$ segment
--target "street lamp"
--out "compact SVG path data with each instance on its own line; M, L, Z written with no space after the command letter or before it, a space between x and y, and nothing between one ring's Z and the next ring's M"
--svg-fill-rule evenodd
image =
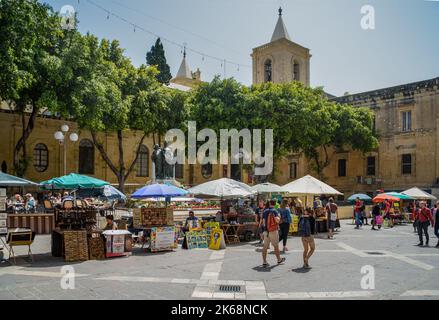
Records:
M55 139L59 142L60 146L63 146L64 160L64 175L66 175L67 174L66 153L67 146L66 145L65 136L69 130L70 129L68 125L65 124L61 126L61 131L57 131L54 135ZM79 138L77 134L78 133L71 133L69 137L70 141L75 142L77 142Z

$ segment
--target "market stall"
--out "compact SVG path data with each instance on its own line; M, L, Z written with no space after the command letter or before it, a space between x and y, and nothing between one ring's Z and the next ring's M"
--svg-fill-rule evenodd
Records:
M133 211L133 226L138 230L138 238L143 247L147 246L150 251L153 252L173 250L177 247L178 233L174 223L173 208L167 205L173 197L180 197L188 194L187 190L168 184L161 184L155 183L143 187L132 194L131 197L135 199L164 198L165 202L165 207L155 206L151 206L144 208L135 208Z
M258 224L256 215L250 207L248 201L243 200L244 198L253 197L258 193L246 184L227 178L222 178L201 184L188 190L192 194L198 197L208 199L219 199L222 208L216 217L216 222L218 222L226 243L239 243L241 239L248 240L257 233Z
M314 203L314 197L323 195L328 196L342 195L343 194L332 187L317 179L309 175L303 177L293 181L287 184L282 187L287 193L284 197L289 197L293 196L298 197L304 197L304 207L308 206L314 207L315 218L316 222L316 232L326 232L328 223L327 219L327 215L322 205L321 201L317 200L317 204Z
M113 247L108 245L108 239L102 231L98 223L102 211L109 207L106 203L98 204L95 199L87 201L80 193L100 192L104 192L103 188L110 186L108 182L91 177L72 173L68 175L48 180L41 183L42 187L47 190L69 190L71 194L66 196L59 202L47 200L53 208L55 220L55 228L52 233L52 256L64 257L65 261L82 261L90 259L103 259L104 257L115 256L120 253L121 246L115 246L117 253L111 256L113 252L106 249L113 249ZM123 246L124 250L130 248ZM126 253L131 251L129 250L123 252ZM114 242L120 244L120 242Z

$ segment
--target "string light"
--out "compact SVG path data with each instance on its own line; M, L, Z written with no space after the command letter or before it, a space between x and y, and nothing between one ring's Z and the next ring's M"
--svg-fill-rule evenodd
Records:
M164 41L179 47L181 48L182 46L181 44L169 39L162 37L159 35L142 27L137 25L132 22L113 12L112 12L91 0L86 0L88 3L105 12L107 12L107 16L112 15L113 17L133 26L134 26L134 33L138 29L144 32L152 35L163 40ZM202 52L192 48L186 47L186 50L198 55L202 57L202 62L207 57L213 60L221 61L221 68L223 65L223 61L226 61L225 59L221 58L211 55L206 54ZM253 68L249 65L242 64L235 62L231 61L227 61L230 65L241 66L248 68Z

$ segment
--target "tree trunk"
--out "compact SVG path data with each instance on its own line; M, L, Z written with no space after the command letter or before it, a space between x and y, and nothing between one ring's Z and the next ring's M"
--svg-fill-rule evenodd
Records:
M93 142L96 147L104 160L110 168L111 170L117 177L119 190L124 194L124 188L125 182L134 168L137 161L140 148L143 142L147 135L144 133L139 142L136 150L136 154L134 159L127 170L125 166L124 158L123 141L123 135L121 130L118 130L117 133L118 141L119 161L119 168L116 167L111 160L102 144L98 140L95 132L91 131Z
M118 142L119 160L119 180L118 178L119 184L119 188L122 193L124 189L125 179L125 167L124 158L123 141L122 130L118 130L117 133Z
M27 168L27 162L26 155L27 157L26 148L26 142L33 130L38 112L38 110L34 105L26 126L24 106L21 116L22 124L22 134L20 138L15 145L13 158L14 164L14 170L17 175L22 177L25 173ZM20 159L20 150L22 152L22 156ZM22 163L19 161L22 160Z
M109 157L102 143L98 141L96 134L96 132L92 131L91 130L91 134L93 142L95 146L98 150L106 164L110 167L110 169L116 176L120 187L121 182L122 178L120 175L119 171L113 163ZM121 192L123 192L122 189Z

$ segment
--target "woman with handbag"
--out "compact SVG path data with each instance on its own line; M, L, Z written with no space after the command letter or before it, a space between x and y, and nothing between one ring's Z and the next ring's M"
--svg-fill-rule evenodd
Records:
M326 210L328 215L327 217L328 225L328 239L333 239L333 235L335 226L337 220L338 212L338 207L334 202L333 198L332 197L328 199L330 200L326 206Z

